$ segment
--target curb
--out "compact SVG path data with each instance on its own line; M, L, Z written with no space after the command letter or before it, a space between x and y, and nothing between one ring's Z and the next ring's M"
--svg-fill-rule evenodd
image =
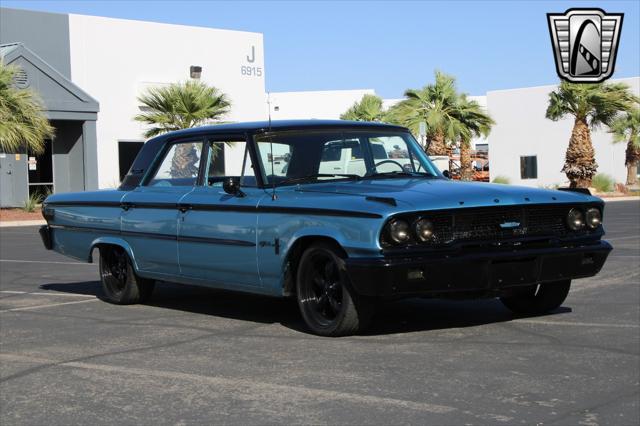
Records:
M22 221L0 221L0 228L9 227L35 226L40 225L45 225L47 221L43 220L24 220Z
M611 197L609 198L605 197L601 197L604 202L605 200L605 203L611 202L626 201L640 201L640 197L638 196L626 196L624 197Z

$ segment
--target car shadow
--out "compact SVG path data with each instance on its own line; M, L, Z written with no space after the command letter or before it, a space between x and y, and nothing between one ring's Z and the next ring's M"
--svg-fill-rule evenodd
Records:
M277 324L302 333L308 333L294 300L277 298L162 282L157 284L152 297L145 305L203 315L207 315L265 324ZM371 325L363 335L368 336L473 327L488 324L506 322L525 317L513 314L496 299L463 300L421 299L417 298L379 304ZM40 285L41 290L53 291L104 298L99 280L89 282L57 283ZM571 307L560 307L544 317L572 312Z

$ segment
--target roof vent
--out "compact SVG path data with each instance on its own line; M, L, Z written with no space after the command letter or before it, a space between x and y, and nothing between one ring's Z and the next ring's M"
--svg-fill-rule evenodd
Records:
M29 87L29 80L28 75L25 70L21 69L17 70L14 76L14 83L15 87L21 89L25 89Z

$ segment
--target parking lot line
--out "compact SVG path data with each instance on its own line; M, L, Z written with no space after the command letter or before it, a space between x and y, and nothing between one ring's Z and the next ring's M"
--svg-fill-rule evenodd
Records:
M76 262L53 261L47 261L27 260L5 259L0 259L0 262L15 263L27 263L50 264L54 264L77 265L87 265L96 266L90 263Z
M15 308L0 310L0 313L19 311L32 310L66 305L83 303L99 301L101 299L95 298L91 298L91 299L67 302L49 304L32 306Z
M13 294L29 295L44 296L48 296L71 297L81 297L88 298L88 297L92 298L93 296L85 294L64 293L52 292L32 292L18 291L4 290L0 290L0 293Z
M139 368L73 361L59 361L15 354L5 353L0 353L0 359L7 361L24 362L61 367L66 367L112 373L186 381L211 385L222 391L254 395L262 400L267 395L274 395L294 397L309 400L326 401L330 400L363 404L373 406L392 406L419 411L442 414L458 411L454 407L400 399L314 388L303 386L270 383L239 378L231 378L153 369Z
M568 326L590 327L617 328L640 328L640 324L615 324L599 323L577 322L552 321L546 320L517 319L516 319L512 321L518 323L537 324L546 325L563 326L561 325Z

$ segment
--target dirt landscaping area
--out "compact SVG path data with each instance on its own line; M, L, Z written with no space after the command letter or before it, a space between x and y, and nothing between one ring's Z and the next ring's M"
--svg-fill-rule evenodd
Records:
M17 208L4 208L0 209L0 222L9 221L24 221L41 220L43 219L39 205L33 212L27 212L21 209Z

